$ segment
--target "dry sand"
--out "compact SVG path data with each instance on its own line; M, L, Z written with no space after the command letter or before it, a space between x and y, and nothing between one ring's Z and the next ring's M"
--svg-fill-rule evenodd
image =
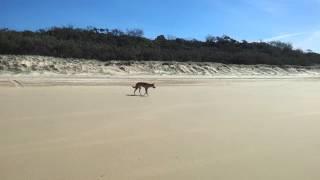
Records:
M16 88L4 86L0 87L0 180L93 180L97 179L120 180L148 180L153 179L168 180L320 180L320 109L320 81L303 79L297 80L290 80L207 80L184 83L177 81L173 83L162 81L155 90L150 90L150 97L126 96L132 92L128 82L103 86L57 86Z

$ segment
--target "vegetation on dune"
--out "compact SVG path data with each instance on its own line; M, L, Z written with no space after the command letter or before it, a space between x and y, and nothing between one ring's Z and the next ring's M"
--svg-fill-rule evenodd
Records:
M265 42L256 42L238 41L226 36L218 37L212 36L208 36L205 41L194 40L188 40L180 38L167 37L160 35L153 40L144 37L142 30L138 29L128 30L125 32L118 29L103 29L90 27L85 29L69 27L53 27L45 30L41 29L37 31L18 31L7 29L0 29L0 54L40 55L59 57L66 57L92 59L97 59L102 61L115 60L136 60L177 61L214 62L219 62L229 64L262 64L285 65L309 65L320 64L320 54L293 49L290 44L277 41L267 43Z

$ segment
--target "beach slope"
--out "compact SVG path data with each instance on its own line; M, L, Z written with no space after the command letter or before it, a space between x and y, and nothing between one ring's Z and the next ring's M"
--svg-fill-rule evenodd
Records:
M149 97L132 96L132 82L127 81L123 83L98 86L72 86L68 85L58 86L31 86L23 87L3 84L0 88L0 180L20 180L25 179L40 180L44 179L67 180L109 179L118 180L148 180L152 179L181 180L195 179L208 180L216 179L223 180L278 180L299 180L304 179L313 180L320 179L319 167L320 157L319 128L320 84L318 80L291 79L273 80L237 80L209 80L181 82L162 81L157 84L157 89L149 89Z

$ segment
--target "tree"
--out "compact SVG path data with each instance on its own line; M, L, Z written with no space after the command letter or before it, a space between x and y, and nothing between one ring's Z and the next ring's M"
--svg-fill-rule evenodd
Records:
M308 53L312 53L314 52L310 49L307 49L306 52Z
M120 36L124 35L124 32L118 29L115 29L111 30L112 35L116 36Z
M167 35L167 40L176 40L178 38L175 36L171 35Z
M211 43L215 43L217 41L217 37L210 35L209 34L206 38L206 42Z
M139 37L143 37L144 33L143 30L139 29L130 29L132 30L127 30L127 34L128 36Z
M273 41L269 42L270 45L281 49L284 50L285 49L292 50L293 48L291 44L290 43L286 43L279 41Z
M166 41L166 39L164 35L160 35L156 37L155 40L156 41Z

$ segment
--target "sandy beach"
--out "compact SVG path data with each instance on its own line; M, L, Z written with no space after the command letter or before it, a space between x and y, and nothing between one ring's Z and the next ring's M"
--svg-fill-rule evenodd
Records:
M131 96L133 80L113 80L98 84L92 83L88 85L84 83L79 85L65 83L36 86L31 83L25 86L3 80L0 84L0 180L92 180L96 179L117 180L148 180L152 179L167 180L271 180L320 180L319 164L320 160L320 110L320 81L316 79L237 79L205 79L198 80L155 80L157 88L149 90L150 97Z

